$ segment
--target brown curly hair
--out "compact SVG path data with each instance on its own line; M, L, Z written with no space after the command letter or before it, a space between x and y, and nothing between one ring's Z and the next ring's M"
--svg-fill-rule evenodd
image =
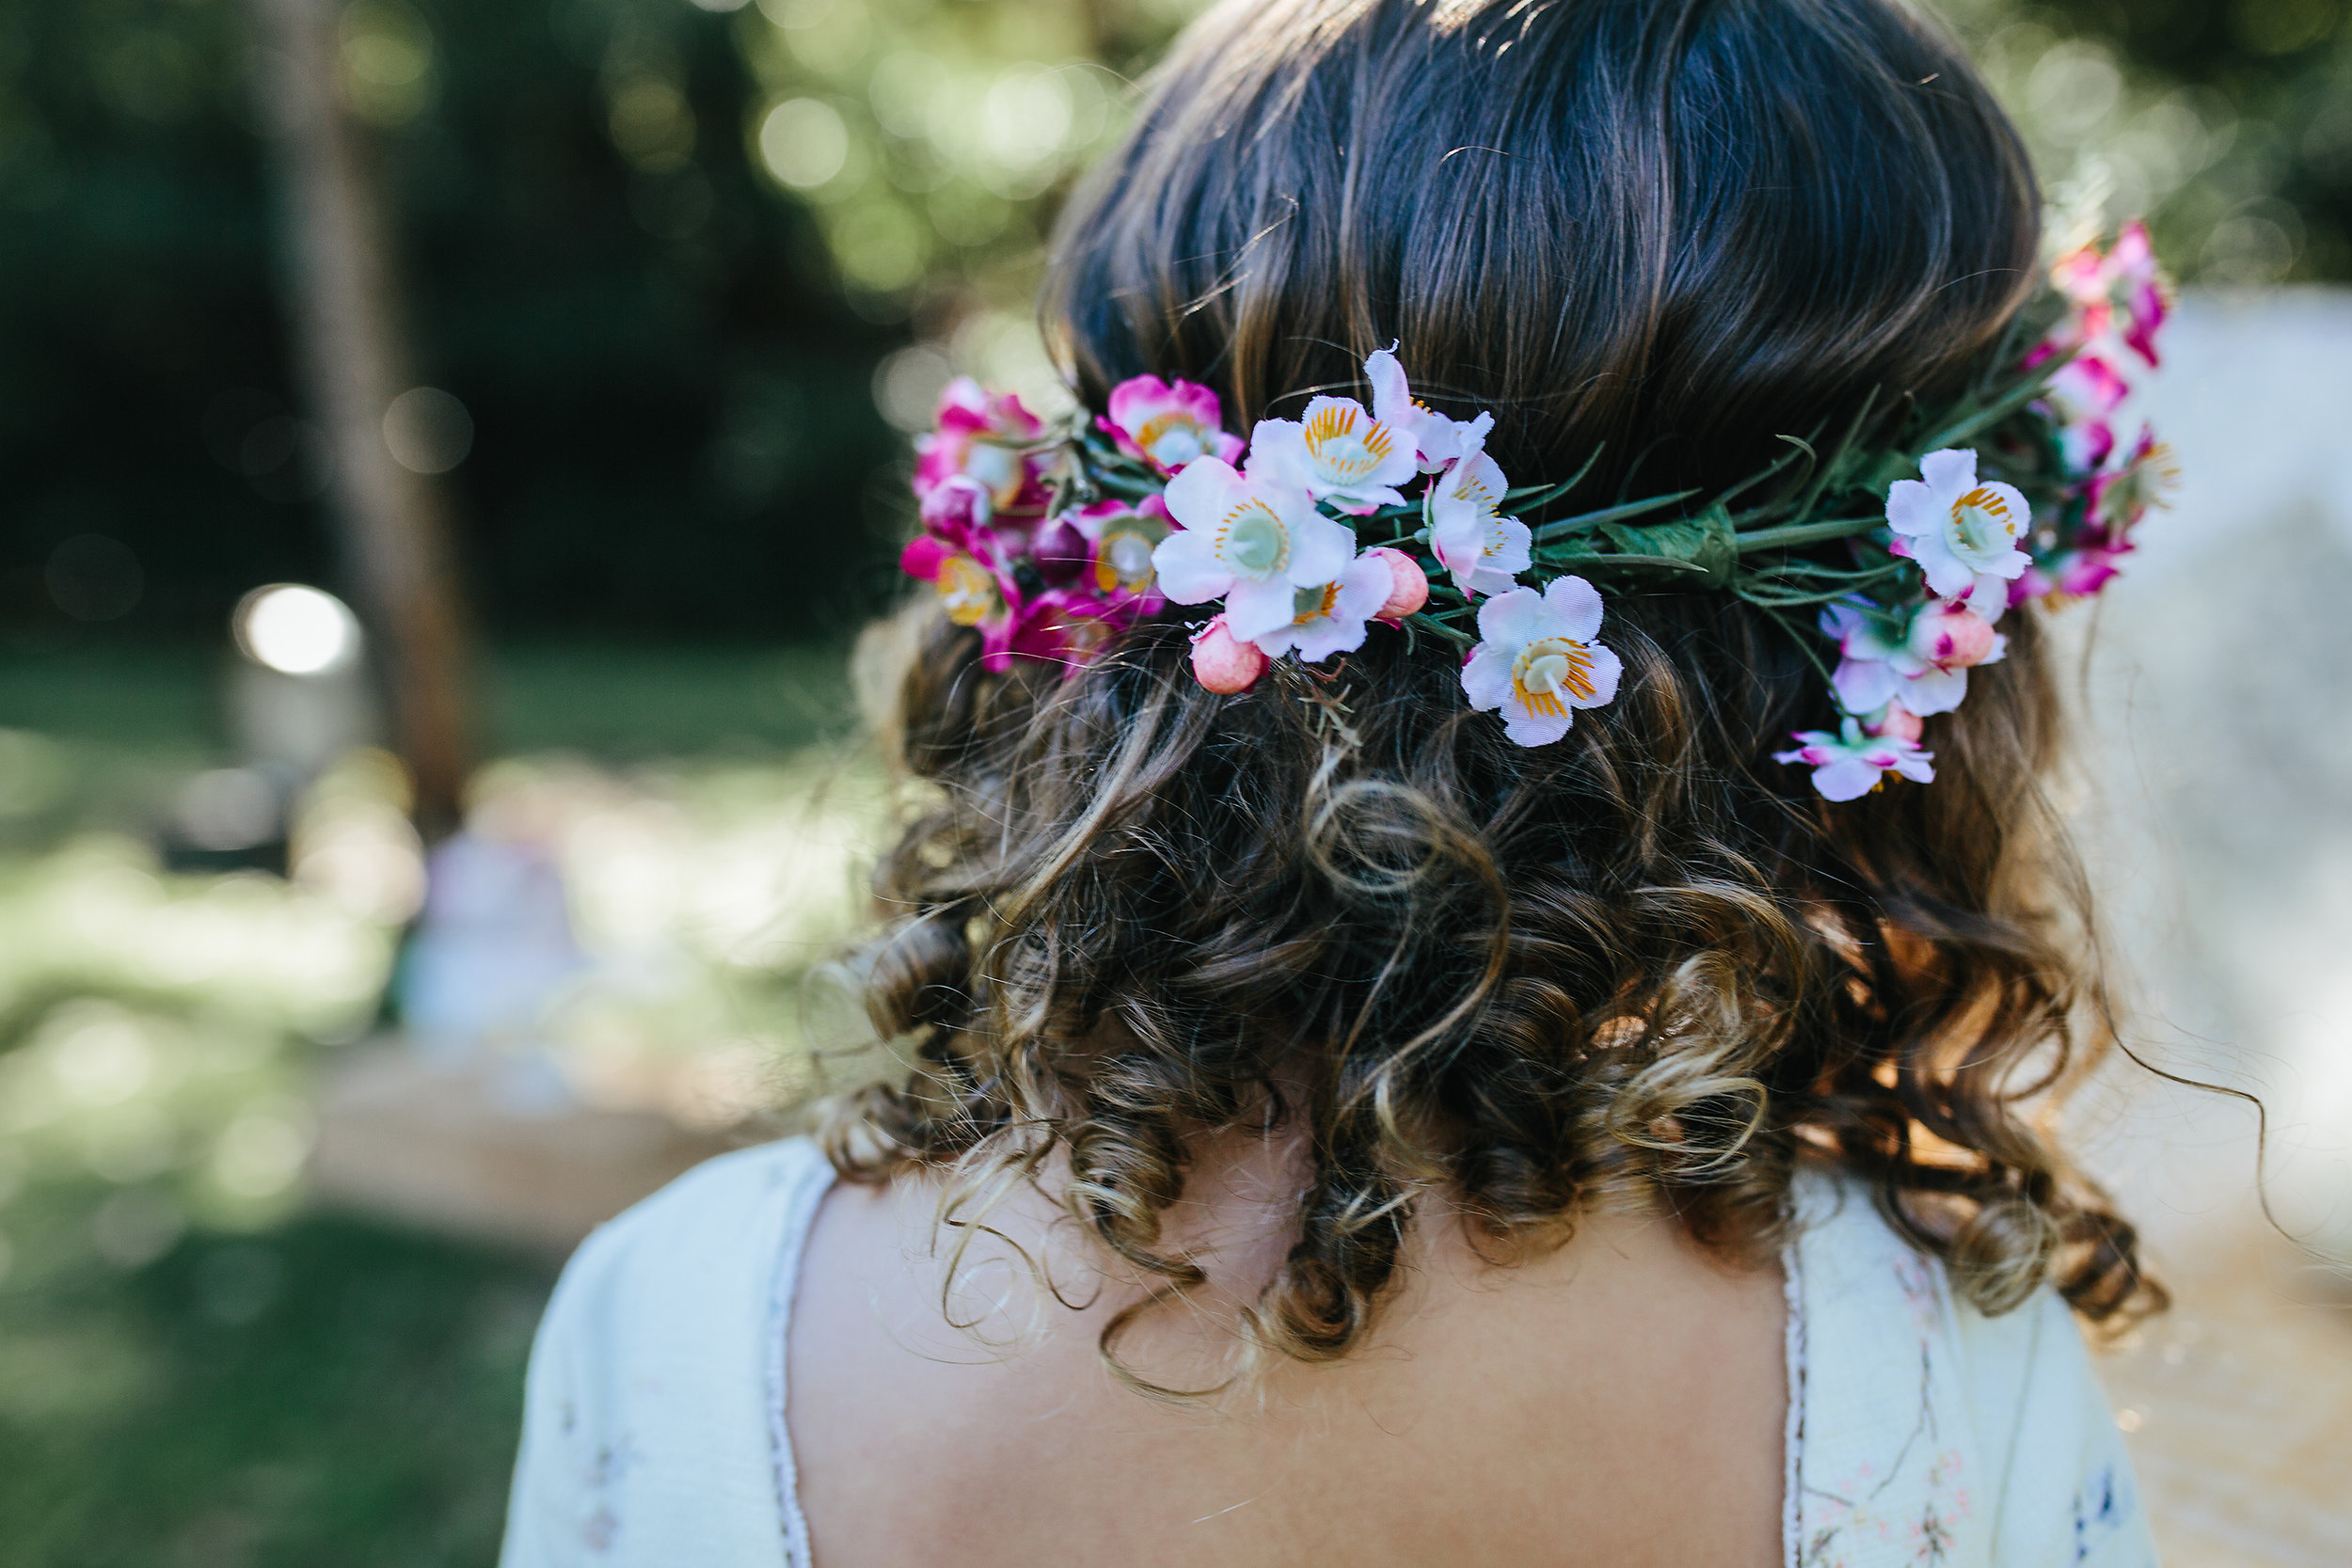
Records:
M877 1182L914 1166L949 1171L951 1220L1004 1183L1066 1161L1065 1209L1168 1296L1204 1277L1163 1235L1200 1133L1280 1123L1300 1135L1308 1166L1288 1256L1246 1319L1255 1347L1314 1361L1361 1342L1424 1195L1444 1192L1495 1258L1557 1243L1593 1204L1655 1205L1728 1255L1760 1257L1781 1239L1794 1164L1833 1160L1870 1180L1888 1217L1990 1313L2051 1279L2091 1320L2157 1304L2132 1232L2038 1128L2039 1114L2109 1044L2087 906L2045 786L2060 732L2037 611L2013 617L2007 660L1974 671L1965 706L1929 722L1938 778L1833 807L1769 756L1793 730L1832 723L1817 670L1781 626L1724 594L1613 594L1605 636L1628 668L1619 696L1553 745L1523 750L1464 703L1452 653L1382 632L1327 668L1281 661L1247 695L1215 696L1191 678L1184 612L1145 620L1083 670L981 668L976 636L918 607L894 738L906 769L936 789L875 874L889 928L866 956L868 1011L915 1069L837 1107L828 1146L846 1178ZM2037 270L2039 198L2015 134L1957 49L1883 0L1237 0L1194 29L1158 76L1125 143L1071 200L1056 241L1045 323L1084 403L1144 371L1210 382L1243 423L1353 382L1363 354L1398 338L1445 403L1499 411L1492 450L1515 479L1565 475L1600 448L1603 483L1717 487L1768 460L1779 436L1849 418L1873 388L1929 393L1963 376L2017 309Z

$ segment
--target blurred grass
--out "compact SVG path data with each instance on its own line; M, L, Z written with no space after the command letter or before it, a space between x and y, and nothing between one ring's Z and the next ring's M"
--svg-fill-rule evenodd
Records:
M126 1274L81 1251L74 1235L97 1194L56 1188L27 1192L10 1209L24 1249L68 1259L0 1291L0 1519L6 1519L6 1561L25 1568L303 1568L318 1565L489 1564L495 1558L531 1333L553 1277L550 1265L338 1218L307 1215L252 1236L209 1235L186 1241L147 1266Z
M303 1086L341 1041L362 1031L389 961L391 931L326 893L260 875L169 875L142 842L189 772L233 759L217 693L222 654L171 647L84 646L0 658L0 1562L10 1568L250 1568L322 1564L489 1564L496 1558L529 1341L555 1264L303 1209L296 1172L310 1135ZM801 749L840 738L853 724L839 650L596 645L501 647L483 661L485 754L576 757L485 777L525 780L623 845L628 884L589 881L582 895L644 914L648 867L671 919L645 933L647 973L715 970L785 960L801 938L751 920L797 874L789 903L834 908L834 862L809 871L799 845L840 837L811 782L834 767ZM641 1022L596 1014L597 1036L717 1037L707 987L687 987ZM723 1020L739 1055L754 1031L739 1006Z

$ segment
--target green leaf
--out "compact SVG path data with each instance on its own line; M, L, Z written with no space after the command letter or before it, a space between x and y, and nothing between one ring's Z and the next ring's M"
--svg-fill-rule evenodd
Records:
M1727 509L1718 502L1694 516L1642 526L1613 522L1599 524L1599 530L1624 555L1660 558L1687 565L1705 576L1707 587L1728 587L1738 563L1739 545Z

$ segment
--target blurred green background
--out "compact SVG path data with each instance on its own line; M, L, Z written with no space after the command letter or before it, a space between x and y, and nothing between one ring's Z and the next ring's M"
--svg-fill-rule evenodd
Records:
M365 747L304 781L287 843L264 856L206 855L173 825L239 757L229 615L244 594L278 579L351 591L330 516L334 455L295 374L284 203L264 129L256 14L229 0L15 0L0 11L0 1557L12 1564L486 1563L494 1557L528 1338L558 1255L373 1219L310 1199L322 1074L400 1020L385 997L422 884L399 765ZM380 172L413 373L462 404L471 437L433 486L450 514L467 616L476 631L477 811L517 821L564 872L577 941L604 980L572 987L538 1037L586 1101L710 1129L806 1093L808 1053L847 1028L812 998L882 817L843 670L848 636L889 598L906 506L904 440L956 370L1054 396L1028 313L1040 235L1072 173L1120 129L1135 76L1195 9L1192 0L352 0L336 15L336 92ZM2352 277L2352 7L2342 0L1953 0L1947 9L2027 130L2052 189L2074 208L2145 213L2182 278L2228 291Z

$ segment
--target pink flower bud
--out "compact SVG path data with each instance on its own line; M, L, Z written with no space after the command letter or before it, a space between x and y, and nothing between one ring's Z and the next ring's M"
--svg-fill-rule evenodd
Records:
M1425 573L1410 556L1393 548L1383 546L1364 552L1369 556L1380 559L1390 569L1393 585L1386 601L1374 614L1373 618L1392 625L1420 610L1426 603L1429 590Z
M915 537L903 547L900 563L901 569L907 576L925 581L934 580L945 559L954 553L950 546L934 537L926 534Z
M1224 616L1219 614L1193 639L1191 659L1196 677L1204 689L1223 694L1235 694L1248 690L1262 675L1268 665L1265 654L1252 643L1236 639L1231 633Z
M1946 602L1922 610L1914 619L1907 640L1907 650L1920 660L1946 671L1970 668L1991 657L1997 644L1997 635L1990 623L1963 603Z
M1874 736L1892 738L1915 745L1923 735L1924 721L1897 703L1889 703L1879 714L1875 720L1865 725L1867 733Z
M1041 530L1033 543L1031 555L1040 574L1049 584L1058 586L1073 581L1089 563L1089 542L1067 518L1056 520Z

